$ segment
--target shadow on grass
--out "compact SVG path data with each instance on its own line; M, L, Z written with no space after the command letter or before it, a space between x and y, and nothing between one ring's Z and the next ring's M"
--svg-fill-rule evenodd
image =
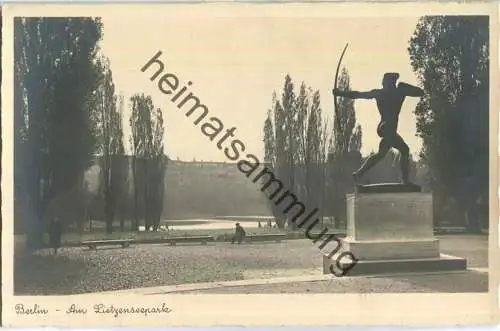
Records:
M77 288L86 274L87 269L83 261L73 260L64 254L64 248L56 256L52 255L52 251L48 249L45 249L30 253L25 251L15 252L14 257L14 295L45 295L68 294L73 293L75 288Z

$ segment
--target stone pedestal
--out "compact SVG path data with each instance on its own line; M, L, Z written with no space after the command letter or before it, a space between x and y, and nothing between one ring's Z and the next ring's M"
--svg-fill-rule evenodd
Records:
M434 238L432 194L420 192L420 187L397 184L382 184L358 187L356 193L347 195L347 231L346 236L342 241L342 251L349 251L359 260L356 266L349 271L348 275L379 274L402 272L459 270L466 270L466 263L465 259L440 254L438 238ZM335 265L335 256L331 258L323 256L324 273L330 273L330 265Z

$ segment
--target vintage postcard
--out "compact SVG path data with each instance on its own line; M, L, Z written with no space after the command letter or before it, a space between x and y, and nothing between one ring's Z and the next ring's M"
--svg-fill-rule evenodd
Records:
M59 5L9 4L2 7L2 219L2 314L4 326L88 326L451 325L499 323L498 174L498 6L489 3L453 4L228 3Z

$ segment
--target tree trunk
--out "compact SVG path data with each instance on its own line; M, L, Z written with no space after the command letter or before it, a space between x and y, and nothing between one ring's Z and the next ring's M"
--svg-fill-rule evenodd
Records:
M163 162L162 157L156 157L154 164L154 176L155 182L153 183L154 187L154 196L153 221L154 231L158 231L161 220L161 216L163 207L164 191L164 166Z
M123 216L123 212L120 212L120 232L124 232L125 228L125 221Z
M132 226L134 231L138 231L138 213L137 209L138 199L137 175L137 171L136 156L133 156L132 161L132 166L133 186L133 203L134 201L133 208L133 219Z
M486 197L482 196L480 201L478 205L479 215L479 219L483 229L489 230L489 201L487 200L488 195L486 193Z
M109 193L109 189L107 189L105 193L105 207L106 227L106 233L111 234L113 230L113 217L114 219L113 210L112 197L110 191Z
M44 232L42 212L40 210L40 202L38 201L30 204L29 211L29 217L27 221L27 249L31 250L35 250L39 249L43 247L43 232Z
M466 212L466 226L467 232L472 233L482 233L481 229L481 225L479 221L479 216L478 207L477 203L473 202L467 207Z
M276 220L275 218L276 224L279 229L283 229L285 228L285 224L286 220L280 218L276 218ZM291 221L290 223L292 223Z
M148 166L149 166L150 159L144 159L144 194L144 208L145 230L149 231L152 224L151 223L151 212L150 189L149 191L150 186L150 182L151 180L149 176Z
M32 170L32 177L28 180L28 184L31 189L29 193L29 209L31 212L31 216L28 221L27 232L27 248L35 250L43 247L44 219L44 213L43 202L39 192L41 191L41 186L40 169L37 167Z

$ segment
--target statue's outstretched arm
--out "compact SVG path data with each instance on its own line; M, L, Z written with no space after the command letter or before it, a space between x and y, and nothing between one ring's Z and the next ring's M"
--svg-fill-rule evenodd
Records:
M376 97L378 92L378 90L373 90L364 92L354 91L340 91L335 89L331 92L333 92L334 96L339 96L348 98L353 99L372 99Z

